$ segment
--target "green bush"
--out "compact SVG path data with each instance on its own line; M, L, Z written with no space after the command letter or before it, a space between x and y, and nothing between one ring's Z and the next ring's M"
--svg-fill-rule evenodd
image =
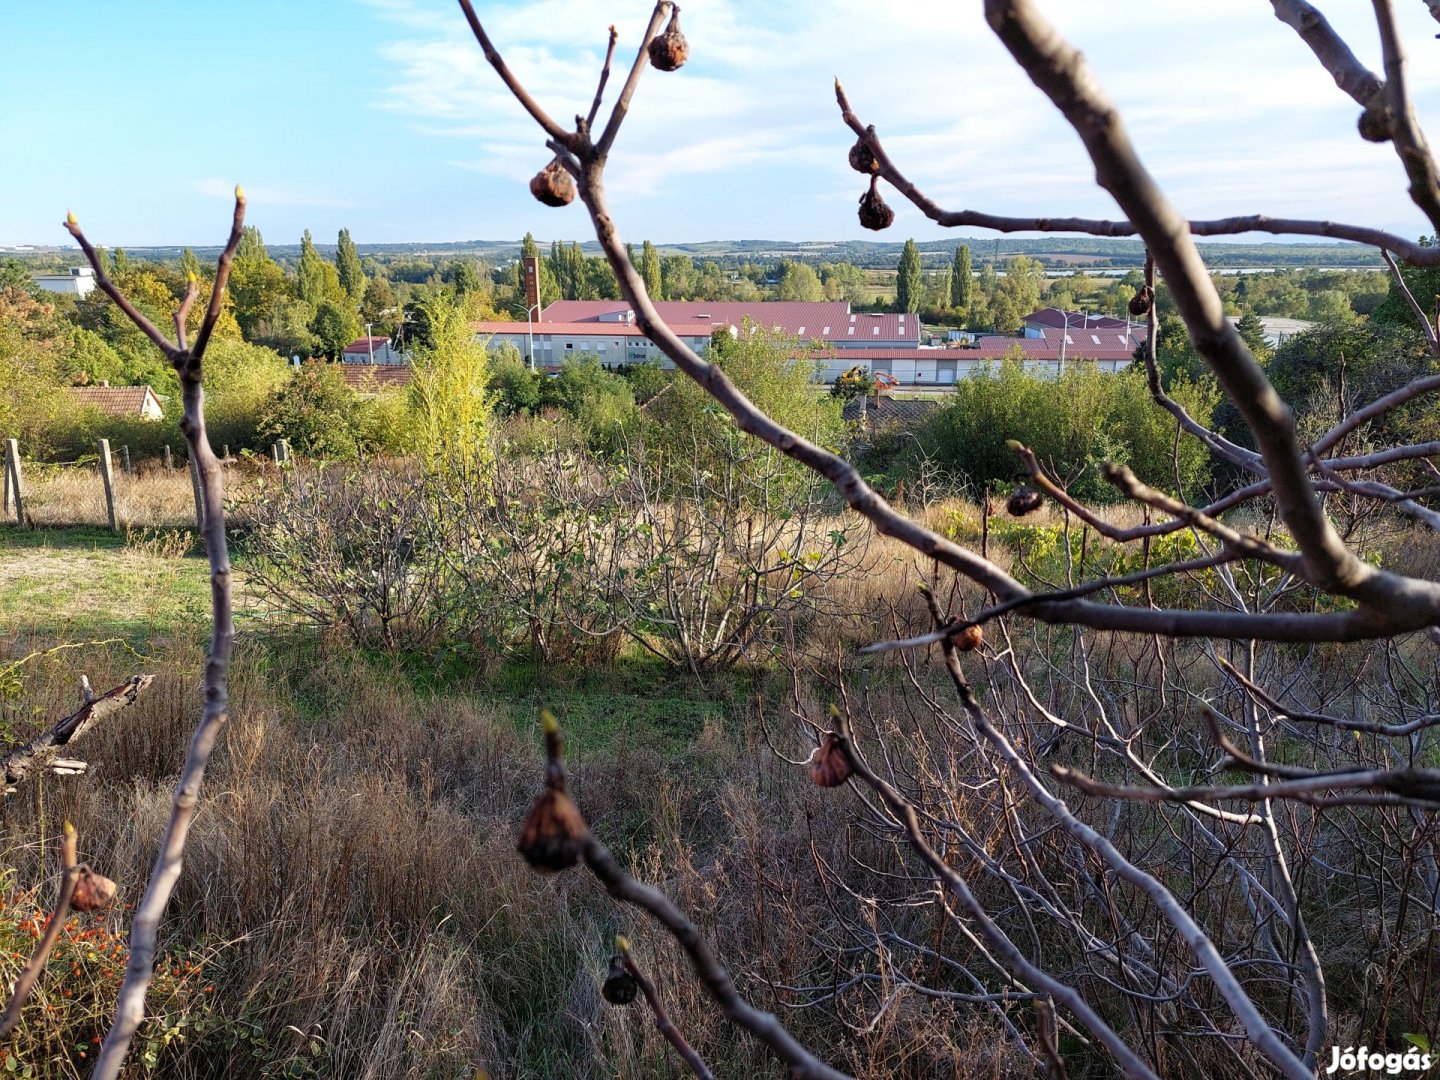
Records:
M1109 460L1127 464L1144 482L1165 490L1175 489L1177 472L1183 493L1194 491L1207 480L1208 455L1201 443L1183 437L1176 448L1174 419L1154 403L1138 364L1112 375L1078 362L1055 380L1027 374L1017 361L981 369L957 383L951 403L937 412L920 433L915 459L922 451L943 468L976 485L1003 486L1023 472L1023 464L1006 443L1016 439L1035 452L1039 460L1078 498L1099 502L1115 501L1119 494L1100 476L1100 465ZM1180 374L1169 391L1201 423L1207 422L1219 397L1207 379L1196 385Z

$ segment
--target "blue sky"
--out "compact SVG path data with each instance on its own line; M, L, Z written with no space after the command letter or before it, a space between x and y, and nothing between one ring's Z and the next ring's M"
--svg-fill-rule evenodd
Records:
M0 147L0 244L64 242L63 213L73 208L92 238L107 245L216 244L224 237L230 188L239 180L250 194L250 218L273 243L295 243L305 227L324 242L346 225L359 243L590 236L579 204L553 211L531 200L525 182L548 158L542 138L485 64L455 5L447 0L262 0L252 3L80 0L62 4L0 0ZM836 75L909 175L944 205L1003 213L1115 216L1075 136L984 27L978 2L877 5L871 0L688 0L682 15L693 58L678 74L647 72L607 173L615 214L625 239L664 242L749 238L821 240L866 237L853 213L863 182L844 165L850 136L839 120L830 85ZM1416 235L1425 230L1391 149L1362 142L1353 132L1357 110L1262 0L1140 4L1115 0L1043 0L1044 10L1082 50L1124 113L1143 156L1184 212L1196 217L1273 212L1354 221ZM641 0L549 0L477 5L499 49L552 115L565 119L589 105L609 23L617 23L624 66L651 9ZM1419 0L1397 0L1419 114L1440 146L1440 30ZM1365 63L1381 66L1368 4L1320 0ZM894 197L898 220L886 238L947 236Z

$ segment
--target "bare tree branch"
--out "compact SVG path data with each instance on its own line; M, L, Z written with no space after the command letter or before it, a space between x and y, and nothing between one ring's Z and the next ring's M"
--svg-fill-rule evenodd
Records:
M1358 60L1348 45L1333 29L1320 11L1305 0L1271 0L1272 8L1277 19L1292 27L1334 79L1338 87L1352 98L1363 108L1370 108L1384 95L1384 83Z
M623 937L617 937L617 943L624 968L638 984L652 1013L657 1031L669 1042L696 1077L702 1080L714 1080L713 1075L703 1060L674 1024L660 999L654 983L635 961L628 940Z
M1372 0L1379 32L1386 75L1385 95L1387 99L1392 140L1410 182L1410 194L1417 207L1425 214L1435 231L1440 232L1440 177L1420 126L1408 91L1405 56L1395 23L1392 0Z
M686 953L701 984L731 1020L759 1039L781 1060L788 1064L793 1076L821 1080L850 1080L845 1074L829 1067L798 1042L773 1015L757 1009L739 993L729 973L715 956L695 926L663 892L632 877L621 868L605 846L592 835L567 793L563 738L555 718L547 710L542 713L546 749L545 788L535 801L521 833L519 849L533 866L547 870L562 870L582 859L612 897L643 910L670 933Z
M183 868L184 847L195 813L207 763L228 714L227 676L234 635L230 566L225 528L223 469L208 441L203 408L202 364L205 347L222 306L229 266L242 236L245 196L237 184L232 230L219 260L205 320L193 346L167 342L112 285L106 292L165 354L175 368L181 384L183 411L181 427L199 474L204 510L203 534L210 568L212 612L211 641L204 674L204 708L190 743L173 799L172 809L147 886L131 924L127 968L117 997L115 1017L98 1056L92 1076L97 1080L116 1080L144 1014L145 1000L153 972L161 920ZM71 215L66 226L84 249L99 280L104 279L103 266Z
M1392 273L1392 280L1416 316L1421 325L1432 352L1440 357L1440 339L1428 313L1420 306L1405 280L1399 266L1390 252L1382 250L1382 255Z
M1403 737L1440 724L1440 714L1426 715L1403 724L1393 725L1361 720L1351 720L1322 714L1289 709L1248 679L1228 661L1219 656L1218 663L1224 672L1243 687L1246 692L1275 715L1292 721L1313 723L1329 726L1338 730L1363 732L1391 737Z
M81 875L81 868L78 864L76 831L67 820L62 837L62 874L61 885L54 909L43 933L29 959L16 980L10 999L0 1019L0 1040L6 1039L18 1024L24 1005L37 983L69 912L72 899Z
M17 785L38 768L49 767L53 762L57 750L76 741L95 725L134 703L140 694L151 686L155 677L151 675L138 675L99 696L91 694L80 710L60 720L48 730L27 744L11 748L0 764L3 769L4 794L11 794ZM74 771L72 762L66 771Z
M1075 232L1108 237L1145 236L1141 227L1130 220L1109 220L1068 217L1020 217L996 215L978 211L946 211L929 198L894 165L873 130L855 116L837 80L837 96L845 123L868 144L879 166L880 174L929 218L946 228L975 227L1006 233L1021 231ZM1278 235L1324 236L1390 251L1412 266L1440 266L1440 248L1426 246L1412 240L1374 228L1332 222L1250 215L1219 219L1187 221L1187 231L1193 236L1214 236L1261 232Z

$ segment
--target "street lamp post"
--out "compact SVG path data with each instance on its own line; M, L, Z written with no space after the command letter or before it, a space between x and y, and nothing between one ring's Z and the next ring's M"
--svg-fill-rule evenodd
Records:
M1065 362L1065 356L1069 325L1068 321L1069 313L1060 309L1056 309L1062 316L1062 336L1060 347L1059 365L1057 375L1063 375ZM1088 313L1080 312L1082 316L1082 328L1088 328Z

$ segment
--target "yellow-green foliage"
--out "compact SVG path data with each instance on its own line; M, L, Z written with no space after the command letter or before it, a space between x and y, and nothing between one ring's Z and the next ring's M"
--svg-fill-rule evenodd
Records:
M428 466L435 467L444 462L467 462L467 467L483 465L489 457L487 433L490 416L490 399L488 391L488 354L483 344L472 336L461 308L450 300L441 297L425 304L430 330L430 344L415 349L414 376L409 389L409 401L413 416L412 435L416 452Z
M1176 451L1174 419L1153 402L1138 364L1112 375L1085 363L1072 364L1058 379L1030 376L1018 362L1007 361L995 367L982 368L956 384L954 401L928 425L922 440L935 461L977 485L1007 481L1023 470L1021 462L1005 443L1012 438L1032 449L1043 464L1080 499L1113 502L1119 495L1100 477L1099 466L1108 460L1127 464L1146 484L1173 491L1178 471L1181 487L1188 492L1206 479L1207 451L1195 440L1182 437ZM1202 423L1208 422L1219 396L1209 380L1195 385L1180 378L1169 392Z

